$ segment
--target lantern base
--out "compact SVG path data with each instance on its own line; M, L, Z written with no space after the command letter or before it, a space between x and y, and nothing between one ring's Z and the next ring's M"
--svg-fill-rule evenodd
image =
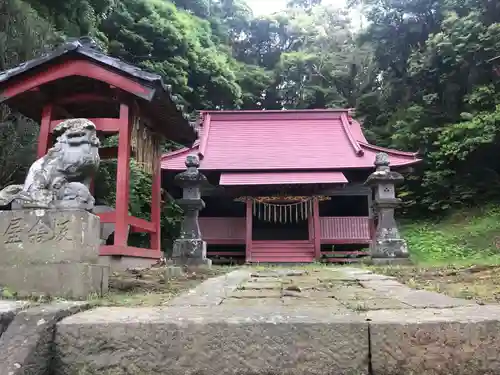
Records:
M172 260L174 265L197 266L204 266L211 267L212 261L206 257L206 242L200 239L181 239L183 238L175 240L174 244Z
M371 247L371 252L372 260L379 259L385 260L390 259L405 259L409 257L406 241L403 239L396 239L394 238L392 239L375 240Z

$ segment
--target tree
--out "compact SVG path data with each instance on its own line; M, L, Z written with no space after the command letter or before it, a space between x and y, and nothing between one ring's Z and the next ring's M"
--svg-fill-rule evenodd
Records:
M406 187L414 200L419 206L436 210L446 209L454 205L499 197L497 190L500 169L492 155L498 144L498 79L495 75L491 60L500 51L498 6L495 2L443 0L414 0L406 2L370 0L366 2L366 16L371 23L360 39L373 48L377 73L380 78L377 91L360 96L357 112L363 114L366 126L387 145L395 148L419 150L424 157L424 165Z
M34 57L60 40L58 35L51 24L39 17L35 10L25 3L19 0L5 0L0 5L0 71L6 70ZM0 171L0 188L7 185L18 182L23 179L35 155L34 145L38 131L38 125L31 120L14 112L8 107L0 104L0 163L2 167Z
M98 34L97 29L98 25L107 16L114 6L115 0L25 0L26 3L31 5L37 12L42 17L53 24L57 29L69 37L90 36L97 36L103 39L102 35Z
M126 0L121 2L101 24L100 29L109 40L109 52L114 55L151 71L161 74L166 82L172 86L175 93L184 99L187 111L205 108L233 108L241 102L241 90L237 83L233 69L236 65L227 48L216 43L209 23L185 11L179 10L171 3L161 0Z
M295 50L283 52L277 65L277 72L279 79L278 85L284 107L291 108L355 107L358 97L371 89L375 78L374 70L371 64L371 50L366 47L358 47L355 42L355 35L352 30L349 18L345 12L329 6L317 6L308 14L298 13L292 13L293 17L290 22L290 33L296 36Z

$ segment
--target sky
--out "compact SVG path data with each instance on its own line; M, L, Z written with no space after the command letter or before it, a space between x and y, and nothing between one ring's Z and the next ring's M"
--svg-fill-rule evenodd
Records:
M255 15L261 15L270 14L281 11L286 8L287 0L246 0L246 2L252 9ZM323 0L322 3L325 4L334 4L340 8L345 6L346 2L345 0Z

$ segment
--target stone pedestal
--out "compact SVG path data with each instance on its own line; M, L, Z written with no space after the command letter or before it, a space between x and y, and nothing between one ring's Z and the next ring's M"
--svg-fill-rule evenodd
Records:
M183 197L177 200L178 205L183 209L184 214L179 238L174 241L172 260L175 265L200 266L211 266L211 260L206 258L206 242L202 240L202 236L199 226L199 211L206 206L201 198L201 187L208 182L206 178L198 169L199 165L199 158L195 155L191 155L186 158L186 164L187 170L177 175L175 179L177 183L183 190Z
M173 263L176 265L199 266L206 266L210 267L212 263L211 260L206 257L206 242L200 239L193 239L179 238L174 242L173 253Z
M378 219L375 235L372 242L371 249L371 256L373 264L380 264L393 263L394 260L407 259L409 256L405 239L401 238L394 215L395 209L400 206L401 200L397 198L395 194L395 186L403 182L404 178L400 173L390 170L388 155L384 153L378 153L375 162L376 170L367 179L366 184L373 186L375 198L374 206Z
M20 296L42 295L75 299L87 298L91 294L102 294L107 292L108 288L109 267L98 264L100 240L100 222L98 217L83 210L52 210L34 209L26 210L0 211L0 286L6 288Z

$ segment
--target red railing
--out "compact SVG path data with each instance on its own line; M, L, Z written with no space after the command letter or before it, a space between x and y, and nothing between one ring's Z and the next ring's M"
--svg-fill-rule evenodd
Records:
M321 243L330 244L369 244L371 237L371 218L367 217L320 217L320 231Z
M200 230L203 238L208 244L217 244L221 245L226 244L245 244L246 224L246 220L242 217L199 217Z
M372 227L372 219L368 217L319 217L321 243L326 244L369 244L370 242ZM245 244L246 236L246 220L242 217L202 217L199 219L200 225L200 229L204 240L209 244Z

